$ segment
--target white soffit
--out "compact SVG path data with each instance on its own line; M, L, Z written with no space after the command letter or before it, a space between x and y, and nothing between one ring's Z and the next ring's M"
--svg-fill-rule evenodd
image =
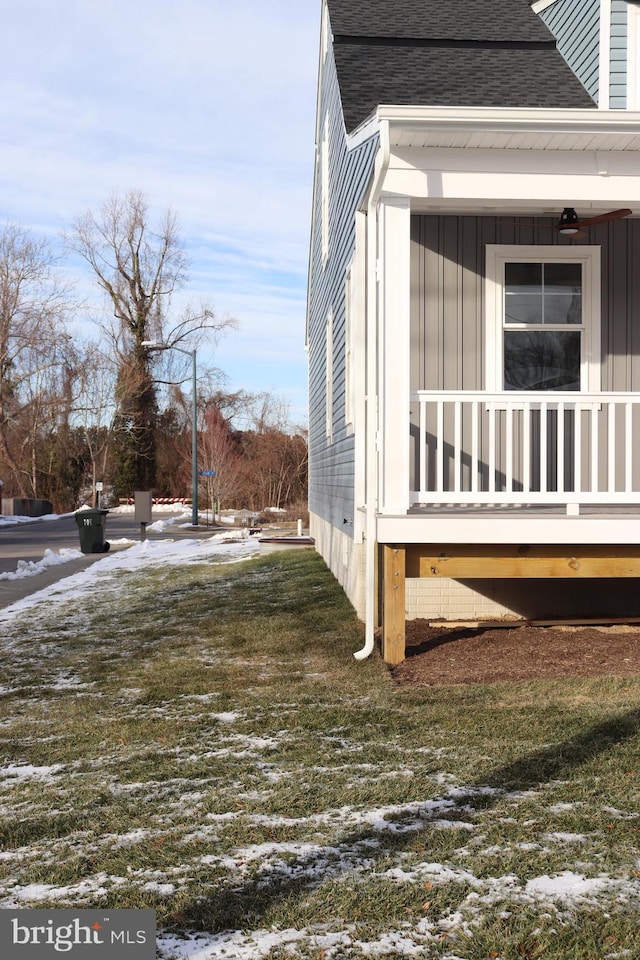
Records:
M572 151L623 151L640 152L640 111L561 110L464 108L431 108L408 106L379 106L377 113L377 121L389 124L390 145L401 147L476 149L498 149Z

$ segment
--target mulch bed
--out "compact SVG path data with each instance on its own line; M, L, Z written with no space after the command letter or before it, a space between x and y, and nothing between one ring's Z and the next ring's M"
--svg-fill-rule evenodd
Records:
M470 628L430 626L428 620L413 620L406 623L406 659L391 671L397 684L429 685L487 683L569 677L624 676L640 675L640 627L635 625L591 626L558 626L548 627L523 625L495 628Z

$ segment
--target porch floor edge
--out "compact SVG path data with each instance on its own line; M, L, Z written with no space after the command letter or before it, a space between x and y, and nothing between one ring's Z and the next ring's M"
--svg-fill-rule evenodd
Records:
M438 510L416 514L377 516L377 541L383 544L403 543L516 544L640 544L640 513L601 512L569 516L562 512L515 511L509 514L499 511Z

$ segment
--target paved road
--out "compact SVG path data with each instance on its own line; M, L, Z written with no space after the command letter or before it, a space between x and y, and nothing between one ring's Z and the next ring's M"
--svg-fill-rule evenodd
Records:
M62 548L80 549L79 531L74 516L59 519L16 524L3 524L0 528L0 573L16 571L19 561L38 562L43 558L46 548L57 552ZM31 576L15 580L0 579L0 609L47 586L86 568L91 563L97 562L107 554L94 554L81 557ZM137 541L141 539L141 525L135 522L133 515L113 513L106 516L105 538L117 548L117 541L124 539ZM150 530L146 534L148 539L155 539L202 536L210 536L216 531L203 525L197 528L181 526L186 522L182 518L179 524L173 524L160 533ZM157 514L153 519L171 519L171 514Z

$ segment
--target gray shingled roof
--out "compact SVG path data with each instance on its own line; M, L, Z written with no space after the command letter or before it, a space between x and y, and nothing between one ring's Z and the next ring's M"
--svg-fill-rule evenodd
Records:
M405 105L583 108L596 106L557 50L553 35L530 8L530 0L328 0L335 56L346 127L350 131L360 125L381 103Z

